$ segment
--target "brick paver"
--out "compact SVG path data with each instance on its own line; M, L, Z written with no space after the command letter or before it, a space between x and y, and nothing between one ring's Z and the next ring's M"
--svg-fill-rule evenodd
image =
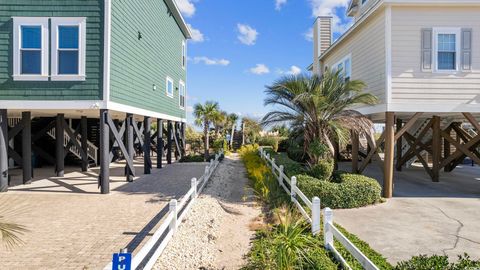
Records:
M111 261L112 253L117 252L122 248L127 247L135 254L148 239L163 218L168 202L172 198L180 198L190 188L190 178L199 176L203 173L205 164L171 164L162 170L153 169L151 175L142 175L132 183L125 183L122 173L123 165L116 164L112 170L112 192L108 195L97 194L96 168L86 173L74 172L67 173L63 179L53 177L36 181L29 185L12 187L9 192L0 195L0 203L3 209L9 209L5 216L8 220L26 226L29 231L21 237L26 243L10 252L0 246L0 269L101 269ZM137 172L144 172L140 162L136 162Z

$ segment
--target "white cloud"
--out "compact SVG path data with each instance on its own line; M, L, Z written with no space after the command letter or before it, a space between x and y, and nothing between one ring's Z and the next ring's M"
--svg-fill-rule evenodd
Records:
M302 73L302 69L299 67L294 65L292 66L291 66L289 70L285 71L281 69L277 69L277 73L281 75L298 75Z
M196 9L193 3L192 4L192 0L175 0L176 3L180 11L184 16L188 17L192 17L195 13Z
M250 72L257 75L261 75L270 73L270 71L268 67L264 64L258 64L254 67L249 69Z
M321 16L333 16L333 31L338 33L342 33L346 31L351 25L352 21L349 19L343 22L337 14L337 9L342 8L347 8L351 0L309 0L310 4L312 8L312 14L314 17Z
M281 11L282 6L286 5L287 1L288 0L275 0L275 10L279 11L280 9Z
M289 71L286 72L286 74L291 75L297 75L301 74L302 70L300 67L294 65L292 66L291 66Z
M312 42L313 40L313 28L309 28L303 35L306 40Z
M193 61L194 61L195 64L202 63L203 63L206 65L213 65L228 66L230 63L230 61L225 59L213 59L203 56L201 57L194 57Z
M256 29L255 29L248 25L244 24L237 24L239 35L237 36L240 41L241 42L246 45L254 45L259 34Z
M192 34L192 42L196 43L203 42L204 40L204 36L202 32L201 34L201 31L197 29L193 28L191 24L187 24Z

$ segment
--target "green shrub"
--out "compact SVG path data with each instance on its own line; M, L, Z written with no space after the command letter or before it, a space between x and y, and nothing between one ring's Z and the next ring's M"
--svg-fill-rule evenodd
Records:
M183 157L178 161L182 163L195 162L204 162L204 156L202 155L187 155Z
M391 270L393 267L386 259L385 257L370 247L370 245L357 237L356 235L350 233L345 229L339 225L335 223L335 227L339 229L349 240L381 270ZM363 268L357 260L352 256L348 250L347 250L340 244L336 242L335 245L336 248L352 268L354 270L363 270Z
M295 176L299 174L303 174L306 173L306 169L304 165L289 158L289 156L285 153L271 153L271 156L276 159L275 160L276 164L284 166L284 170L285 174L289 177Z
M238 151L244 163L248 176L252 183L253 188L257 196L265 202L270 204L274 207L279 206L289 200L289 197L278 184L276 177L272 174L271 169L267 166L258 153L259 145L247 145L241 147Z
M280 152L286 152L289 147L289 139L287 138L280 138L278 145L278 147L277 151Z
M287 151L288 157L293 160L299 162L304 162L305 160L305 158L303 146L290 142Z
M450 263L447 256L441 256L437 255L429 256L423 255L412 257L410 260L401 262L393 269L398 270L437 270L435 269L444 270L455 270L474 269L478 269L480 266L480 261L471 259L467 253L462 256L458 256L458 261L454 263Z
M279 143L279 138L271 136L266 136L268 137L260 137L258 141L258 144L261 146L267 146L272 147L273 151L278 151Z
M334 169L334 165L333 161L326 159L324 160L320 160L319 163L311 167L308 172L308 175L317 178L321 180L330 180L331 177Z
M300 269L316 269L337 270L337 265L332 262L324 248L320 239L313 236L310 232L310 228L303 218L289 211L284 215L277 213L279 224L274 226L271 230L261 231L253 242L252 248L248 255L248 264L242 269L277 269L281 270Z
M213 143L213 146L212 146L215 152L218 152L223 149L224 152L228 151L228 144L226 140L222 138L218 138L220 139L216 139Z
M377 181L362 175L346 174L342 174L340 183L326 181L305 175L301 175L297 176L298 184L299 188L303 191L306 196L310 198L317 196L321 199L322 205L324 207L337 208L355 208L373 204L381 200L381 188Z

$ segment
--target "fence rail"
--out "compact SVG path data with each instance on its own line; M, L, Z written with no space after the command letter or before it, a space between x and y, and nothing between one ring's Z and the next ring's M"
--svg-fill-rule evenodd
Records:
M294 175L290 180L284 172L284 166L275 164L275 159L262 148L260 148L259 151L261 158L265 160L268 166L272 168L272 172L278 180L279 185L289 194L290 194L291 200L298 209L302 215L311 225L314 236L320 232L320 221L321 217L320 204L320 199L316 196L310 201L306 195L301 191L297 185L297 179ZM329 208L325 208L323 216L324 218L324 234L325 248L331 251L335 257L342 265L346 269L351 269L347 262L337 250L334 245L334 238L362 265L362 267L367 270L378 270L379 268L372 263L354 244L335 227L333 220L333 211ZM306 207L310 209L310 216L309 213L305 208ZM284 184L287 183L289 187Z
M220 153L215 155L215 159L210 161L210 163L206 166L204 174L199 179L193 178L191 180L191 187L179 202L173 198L169 203L169 211L162 223L153 235L141 249L138 253L133 256L132 263L132 269L136 269L140 267L147 257L147 255L153 253L152 255L141 269L148 270L152 269L157 260L175 233L179 225L183 220L195 201L195 200L202 191L220 162L220 158L223 154L222 150ZM112 270L112 263L109 263L103 270ZM164 234L165 236L161 239ZM162 241L158 244L160 240Z

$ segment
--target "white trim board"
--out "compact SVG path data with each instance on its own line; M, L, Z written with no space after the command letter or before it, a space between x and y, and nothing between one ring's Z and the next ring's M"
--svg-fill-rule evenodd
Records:
M31 111L38 110L55 110L59 111L64 110L94 110L107 109L120 112L129 113L141 116L147 116L155 118L180 122L186 122L186 118L171 116L166 114L138 108L114 102L106 102L99 100L71 101L44 101L42 100L34 101L4 100L0 100L1 106L2 109Z
M110 99L110 72L111 50L111 0L105 0L105 4L104 11L105 9L104 20L104 57L103 78L103 100L108 102Z
M391 31L392 27L392 10L390 5L387 5L385 11L385 58L386 56L385 63L385 72L386 76L385 80L386 86L386 100L387 104L391 103L392 99L392 35ZM388 110L388 105L387 108Z

